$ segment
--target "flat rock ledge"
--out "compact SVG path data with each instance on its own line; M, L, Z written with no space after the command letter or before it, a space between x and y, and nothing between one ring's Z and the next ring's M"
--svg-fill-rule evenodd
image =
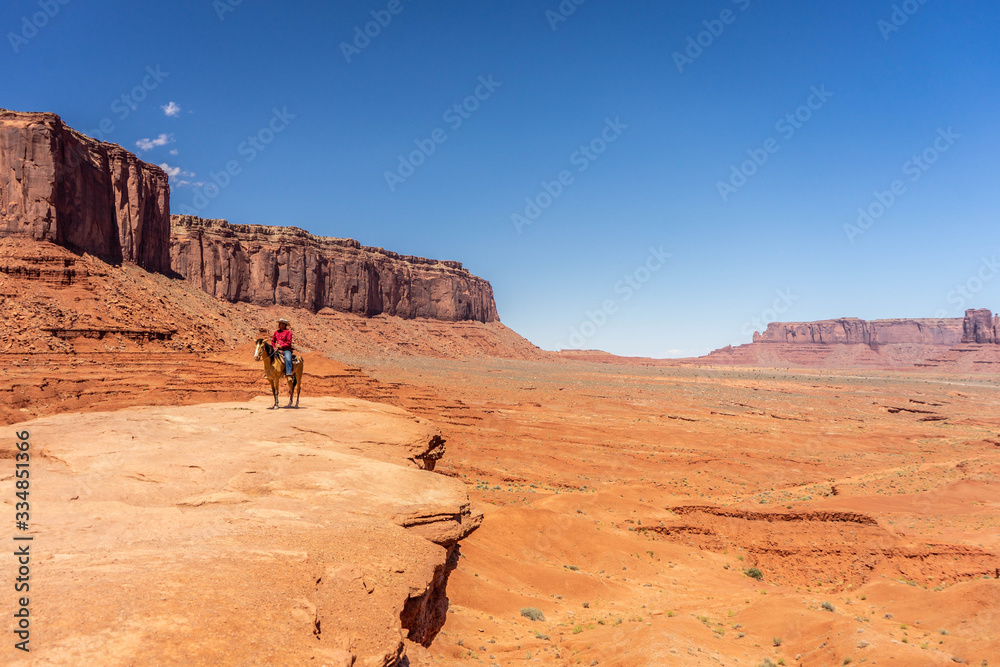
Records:
M0 453L4 481L12 486L14 432L31 432L31 654L4 647L2 662L9 665L316 665L374 667L416 663L443 625L447 611L446 583L458 560L458 543L481 523L461 482L428 471L443 452L443 439L431 424L395 407L352 399L308 398L301 409L268 410L269 397L243 403L131 408L110 413L65 414L13 425ZM5 513L13 517L13 495L4 494Z

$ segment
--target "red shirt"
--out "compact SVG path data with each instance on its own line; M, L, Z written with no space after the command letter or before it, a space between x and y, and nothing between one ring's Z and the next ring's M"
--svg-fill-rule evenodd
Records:
M285 330L281 330L275 331L272 337L272 343L274 347L280 350L288 349L292 349L292 334L291 330L286 328Z

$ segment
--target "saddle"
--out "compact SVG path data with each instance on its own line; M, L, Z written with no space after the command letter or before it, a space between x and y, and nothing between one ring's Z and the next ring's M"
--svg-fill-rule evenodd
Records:
M273 347L270 357L272 361L280 361L283 365L284 359L283 352ZM292 358L292 366L298 365L302 361L302 357L300 355L293 351Z

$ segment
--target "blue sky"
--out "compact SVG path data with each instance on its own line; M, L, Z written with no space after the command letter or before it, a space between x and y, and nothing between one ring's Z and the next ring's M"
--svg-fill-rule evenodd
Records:
M397 0L268 3L261 0L183 0L161 3L8 0L0 12L3 108L56 112L75 128L128 148L175 172L171 209L241 223L291 225L413 255L458 260L493 284L502 321L543 348L582 347L655 357L698 354L743 341L769 320L960 316L966 307L1000 308L997 160L1000 144L1000 3L983 0L845 0L839 3L745 0L650 2Z

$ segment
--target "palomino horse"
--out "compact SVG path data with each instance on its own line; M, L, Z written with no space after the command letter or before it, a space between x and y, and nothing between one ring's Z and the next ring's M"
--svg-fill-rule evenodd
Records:
M271 386L275 403L270 409L279 408L279 396L280 380L285 374L285 365L283 353L274 349L265 339L261 338L256 341L256 345L254 357L255 361L263 361L265 374ZM294 375L286 377L290 393L288 407L298 408L299 398L301 390L304 362L300 356L296 355L293 359L293 369ZM293 394L295 399L292 404Z

